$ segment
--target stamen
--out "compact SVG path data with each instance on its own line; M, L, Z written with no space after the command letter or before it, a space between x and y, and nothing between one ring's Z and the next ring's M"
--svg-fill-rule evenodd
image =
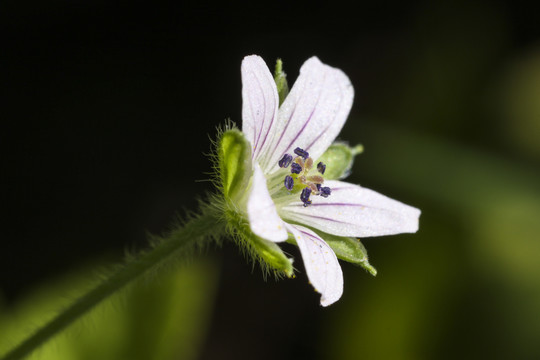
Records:
M292 156L288 154L284 154L282 158L278 163L281 168L285 168L289 166L293 159L293 157Z
M305 160L309 157L309 153L306 151L298 147L294 150L294 153L301 157Z
M309 175L310 170L313 168L314 163L308 152L298 147L293 152L298 156L294 157L289 154L284 154L278 163L281 168L288 168L290 165L290 170L291 174L297 174L297 176L286 175L284 179L284 186L290 193L294 189L295 185L303 189L300 195L300 200L303 202L304 208L313 203L310 199L310 195L317 195L326 198L331 194L331 189L328 187L322 187L324 180L323 175L326 170L326 165L322 162L317 163L317 169L320 175Z
M309 157L305 162L305 167L307 173L313 166L313 159Z
M302 166L298 164L295 162L294 161L291 165L291 173L298 174L303 170Z
M304 203L304 207L306 207L310 204L312 203L309 199L310 196L312 191L310 187L307 187L303 189L301 194L300 197L301 201Z
M309 181L318 184L322 184L324 182L324 178L322 176L318 175L311 175L313 176L308 176L307 179Z
M294 185L294 180L291 176L287 175L285 178L284 183L285 188L290 191L293 189Z
M320 162L317 164L317 168L318 170L321 174L325 174L324 173L326 169L326 165L324 163Z
M320 192L320 196L327 198L331 193L331 189L328 187L321 187Z

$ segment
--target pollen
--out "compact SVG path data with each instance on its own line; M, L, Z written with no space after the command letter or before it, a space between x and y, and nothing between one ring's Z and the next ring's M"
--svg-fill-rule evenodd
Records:
M317 173L310 175L310 171L314 166L314 160L310 157L307 151L297 146L293 151L296 157L286 153L282 157L277 164L282 168L290 168L290 175L286 175L284 181L284 186L288 191L292 191L295 185L299 185L303 188L300 195L300 199L303 203L303 206L306 207L312 204L311 195L327 197L331 194L331 189L328 187L323 187L324 179L323 175L326 169L326 165L320 161L316 166Z

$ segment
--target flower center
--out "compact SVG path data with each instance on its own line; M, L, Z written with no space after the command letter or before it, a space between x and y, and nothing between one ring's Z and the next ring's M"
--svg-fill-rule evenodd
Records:
M328 187L322 187L324 180L323 175L326 169L326 165L321 162L317 163L317 167L318 174L312 175L308 175L313 166L314 162L307 151L306 151L298 147L293 152L297 155L294 159L291 154L284 154L282 158L278 163L281 168L290 168L291 175L285 175L284 186L288 191L292 191L295 186L303 187L302 191L300 195L300 199L304 204L305 208L313 202L309 199L311 195L316 195L324 197L328 197L331 193L331 189Z

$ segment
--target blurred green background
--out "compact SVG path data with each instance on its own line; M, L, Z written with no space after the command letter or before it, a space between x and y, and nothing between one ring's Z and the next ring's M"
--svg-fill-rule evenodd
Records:
M526 1L359 2L355 3L313 1L261 3L143 2L3 1L0 5L2 123L2 232L0 246L0 354L97 282L101 270L121 260L126 249L138 249L146 245L146 234L164 232L176 212L196 207L196 195L209 190L207 153L216 128L226 117L241 123L240 60L247 54L258 53L271 65L280 56L292 84L303 61L312 55L347 72L355 88L355 104L340 138L365 147L348 179L423 210L418 234L364 239L372 263L380 271L374 279L361 269L344 263L345 291L342 300L329 308L322 309L300 266L296 280L264 280L259 268L253 268L231 242L208 250L180 269L128 288L101 305L33 355L32 359L455 359L540 359L540 18ZM297 249L289 245L285 249L301 263Z

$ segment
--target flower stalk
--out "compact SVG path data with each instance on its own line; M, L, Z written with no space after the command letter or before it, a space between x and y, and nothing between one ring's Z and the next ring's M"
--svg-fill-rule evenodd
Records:
M153 247L149 250L143 252L136 256L131 257L111 275L42 327L22 342L0 358L2 360L12 360L21 359L29 355L47 341L62 331L101 302L127 285L143 278L150 273L162 270L172 263L181 261L189 258L191 253L198 248L207 244L213 240L217 240L225 231L225 226L218 211L206 205L200 215L193 217L181 226L173 230L165 237L153 239Z

